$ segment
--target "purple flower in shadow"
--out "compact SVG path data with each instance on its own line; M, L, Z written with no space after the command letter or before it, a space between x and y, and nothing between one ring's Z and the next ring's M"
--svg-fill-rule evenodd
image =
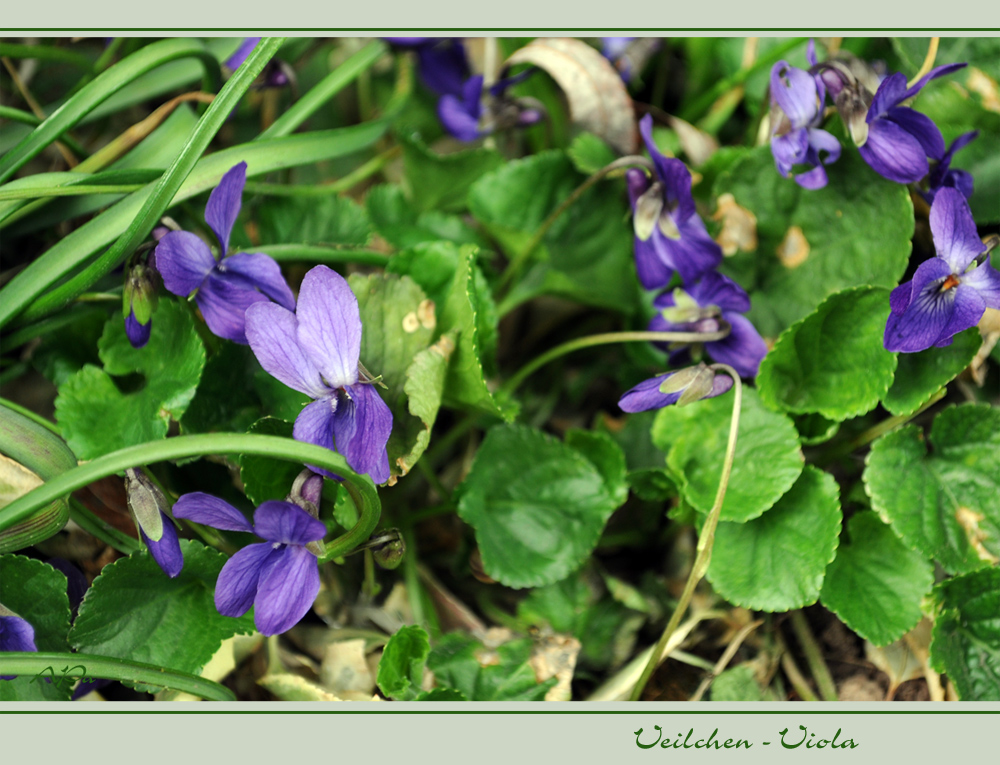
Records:
M317 556L305 546L325 536L325 526L296 505L280 501L266 501L256 509L253 525L236 509L221 499L199 492L182 495L174 505L175 516L220 529L252 533L267 541L248 545L229 559L220 572L215 591L215 604L220 614L233 617L243 616L253 605L255 626L263 634L269 636L285 632L301 620L313 603L320 588Z
M952 169L950 165L953 157L956 152L967 145L978 136L978 131L971 131L957 137L931 171L928 177L928 190L920 193L928 203L933 203L936 193L943 188L954 188L961 192L966 199L970 199L974 189L974 180L971 174L961 169Z
M640 122L640 131L654 164L653 178L649 179L642 171L634 168L627 172L628 189L634 217L636 267L640 281L645 289L657 289L667 286L676 270L685 283L693 282L722 261L723 255L720 247L709 235L696 211L691 192L691 174L680 160L664 157L658 150L652 138L652 116L646 115Z
M726 374L717 375L704 364L661 375L641 382L623 395L618 404L622 412L635 413L677 404L682 406L704 398L712 398L728 391L733 386L733 380Z
M678 288L657 297L653 304L659 312L651 321L648 327L649 331L663 332L717 332L726 322L730 327L730 334L720 340L705 342L703 348L714 361L730 365L743 377L755 377L761 361L767 352L767 346L751 322L741 314L750 308L750 299L742 288L727 277L713 271L708 273L698 282L685 290ZM669 362L675 366L688 363L692 355L692 344L669 344L655 343L669 353Z
M295 313L274 303L262 302L251 306L246 315L246 334L251 348L264 369L286 385L315 399L303 409L295 421L293 433L295 439L323 446L341 454L354 471L368 474L376 484L387 481L390 474L386 446L392 427L392 414L372 385L359 378L359 359L362 330L357 299L344 278L325 266L315 266L303 279ZM315 472L335 478L332 473L319 467L308 466Z
M482 75L477 75L465 81L460 95L446 94L440 97L437 107L437 113L442 125L448 133L461 141L468 142L474 141L488 132L480 129L479 122L482 115L482 95L484 79Z
M210 330L218 336L242 344L246 344L244 313L249 306L274 300L289 310L294 308L295 300L276 263L270 256L260 253L238 253L227 257L230 233L241 208L241 196L246 176L246 162L240 162L226 173L209 197L205 213L206 222L216 235L220 248L218 261L207 244L194 234L186 231L171 231L160 238L155 252L156 264L167 290L184 298L197 289L195 299Z
M459 38L389 37L383 39L397 46L414 50L418 59L418 71L421 79L428 89L440 96L448 94L458 97L463 94L465 84L471 72L465 49Z
M901 183L918 182L929 173L928 157L941 161L945 153L944 141L940 131L931 119L913 109L899 105L916 95L929 81L948 74L967 65L959 63L940 66L933 69L907 89L906 76L898 72L886 77L879 86L866 114L867 134L855 137L862 157L875 171L887 179Z
M791 66L786 61L778 61L771 70L770 89L772 105L772 128L771 147L776 166L783 177L792 177L801 187L812 190L824 187L828 181L824 165L833 163L839 158L841 149L839 142L834 136L819 127L823 119L823 105L825 98L825 88L821 79L805 71ZM799 174L791 174L794 165L809 165L812 169ZM810 60L815 64L814 53Z
M38 652L34 640L34 629L29 622L0 604L0 652ZM14 680L18 675L0 675L0 680Z
M1000 309L1000 273L991 267L988 254L981 262L976 262L986 249L978 234L968 203L960 191L950 188L944 188L937 192L930 214L930 224L937 256L927 260L918 267L912 280L898 286L890 295L890 312L884 335L884 346L888 351L917 352L934 346L943 347L951 344L954 335L977 324L988 307Z

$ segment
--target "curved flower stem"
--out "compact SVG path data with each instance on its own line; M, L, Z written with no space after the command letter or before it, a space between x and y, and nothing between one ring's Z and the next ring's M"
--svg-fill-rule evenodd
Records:
M38 676L42 673L54 674L64 667L67 674L61 678L55 675L52 680L56 683L85 678L99 678L125 682L146 684L189 693L207 700L220 701L236 701L235 695L227 688L213 681L190 674L154 665L111 657L77 653L35 652L3 652L0 656L0 675ZM80 670L81 674L68 674L72 670Z
M524 380L541 367L556 359L573 351L594 346L630 342L711 342L723 339L729 334L729 328L711 333L629 331L597 334L569 341L553 348L530 361L511 377L502 387L503 392L511 393L519 387Z
M923 62L919 70L907 84L907 87L911 87L922 77L930 71L934 64L938 50L940 39L939 37L931 37L927 53Z
M705 521L698 541L696 558L680 599L643 672L633 689L630 700L639 700L646 685L654 670L664 658L663 654L668 642L680 623L689 605L697 585L706 574L710 563L715 531L718 523L731 472L736 447L742 400L742 386L739 374L730 366L723 364L713 364L709 368L727 373L734 380L734 397L732 414L727 446L720 482L714 503Z
M381 514L381 505L374 485L369 478L355 474L339 454L319 446L282 437L247 434L200 434L155 441L119 450L80 465L61 474L0 509L0 530L10 527L52 501L97 480L135 466L210 454L252 454L317 465L343 477L345 487L354 501L359 513L359 519L355 527L328 544L320 563L343 555L368 538L377 525Z
M541 244L546 234L559 217L570 207L592 186L613 172L635 166L640 166L652 170L651 161L638 155L629 155L615 160L591 175L554 209L542 223L524 249L515 255L502 275L497 288L497 294L505 293L513 279L518 275L535 251Z

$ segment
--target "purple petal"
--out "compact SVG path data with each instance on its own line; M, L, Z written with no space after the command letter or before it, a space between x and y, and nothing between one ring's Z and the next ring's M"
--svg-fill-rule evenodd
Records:
M937 254L950 265L953 274L961 274L979 254L984 251L984 246L980 238L969 206L963 194L959 190L943 188L939 190L931 207L929 218L930 225Z
M911 301L913 290L913 283L912 280L901 284L890 292L890 309L893 314L900 315L905 312Z
M911 87L907 89L900 100L904 100L912 97L918 93L930 80L946 75L965 67L967 63L955 63L938 66L932 69Z
M173 513L175 517L189 520L221 530L237 531L253 533L253 527L241 512L223 500L208 494L200 492L195 492L182 495L173 506Z
M262 571L255 600L255 625L262 634L269 636L285 632L299 622L310 609L319 591L320 585L317 557L302 546L290 546L281 550L278 556Z
M223 259L218 266L219 272L237 274L243 277L260 291L279 304L290 311L295 311L295 299L281 272L280 267L274 259L264 253L239 253Z
M891 312L888 319L884 336L884 346L888 351L917 352L929 348L941 338L954 313L956 289L941 290L942 279L950 275L951 270L947 263L939 258L930 258L918 268L913 280L912 300L902 314Z
M417 51L420 77L429 89L439 95L451 94L457 96L462 93L462 88L469 75L469 68L464 47L459 40L453 38L430 45L420 46Z
M34 629L28 621L18 616L13 615L9 616L0 616L0 651L9 652L34 652L38 650L34 641ZM0 676L3 679L14 679L15 675L9 676Z
M794 176L794 181L801 187L808 190L817 190L825 187L828 182L828 178L825 168L821 165L816 165L813 169L803 173L798 174Z
M125 325L126 335L131 345L135 348L142 348L147 344L151 333L151 320L145 324L140 324L135 317L133 310L130 310L129 316L125 318Z
M435 41L440 38L420 37L383 37L382 39L394 45L397 45L403 47L414 47L426 44L430 41Z
M232 70L238 69L260 41L261 37L246 37L233 54L225 61L224 65Z
M773 100L788 117L793 128L804 128L814 119L819 108L819 101L816 84L812 75L805 71L791 66L786 61L778 61L772 68L770 80L771 95Z
M728 277L711 270L696 284L687 290L690 296L702 307L714 305L725 311L745 312L749 310L751 305L749 296L738 284ZM653 302L658 308L669 307L665 302L662 306L658 304L662 297ZM669 305L674 305L671 294Z
M643 170L636 168L631 168L626 171L626 179L630 203L634 212L635 207L638 200L651 186L651 182L649 178Z
M63 558L55 557L48 560L48 564L65 575L67 579L67 595L74 616L89 586L87 579L78 567Z
M652 238L656 246L670 253L663 258L667 262L672 262L685 284L693 283L722 262L723 255L720 247L708 234L701 219L696 215L676 224L681 236L676 241L664 235L657 225Z
M161 511L162 529L162 535L158 541L151 540L140 527L140 533L152 557L162 570L171 578L175 578L181 571L183 567L183 555L179 543L177 532L173 522L168 516Z
M293 436L296 440L317 445L334 451L333 430L333 419L335 410L338 406L338 398L334 395L328 395L308 405L301 411L295 421L293 428ZM309 469L319 474L339 480L340 477L326 469L313 465L306 465Z
M196 296L196 301L209 328L216 336L241 344L247 345L245 330L245 311L255 303L268 302L268 298L248 285L242 277L226 278L228 276L212 272Z
M725 312L722 317L731 325L731 333L722 340L706 343L705 350L716 362L727 364L735 369L743 377L751 378L757 375L761 361L767 353L767 345L750 321L739 313Z
M984 262L961 277L962 283L976 290L983 300L986 306L995 309L1000 309L1000 273L990 265L990 256L987 256Z
M257 509L254 516L254 528L256 535L273 543L301 545L322 539L326 532L324 524L296 505L288 502L271 500L263 502Z
M867 140L859 149L860 154L869 166L885 178L900 183L908 183L918 181L927 174L929 166L924 150L919 141L894 122L882 118L871 123Z
M891 121L903 128L919 142L926 156L938 160L943 158L945 151L945 144L940 131L930 118L910 108L904 107L895 107L888 110L883 118Z
M674 272L672 265L664 260L664 256L669 258L669 253L664 252L651 240L642 240L637 235L634 239L635 263L638 277L643 287L648 290L655 290L667 286L673 276Z
M330 391L323 383L320 373L299 346L297 332L298 323L295 314L279 305L268 302L261 302L248 307L245 316L245 331L248 343L264 370L286 385L315 399L328 395Z
M214 598L218 612L225 616L238 617L246 613L254 602L262 569L282 554L282 550L276 549L274 544L266 542L249 545L236 553L222 568L217 581Z
M241 198L246 178L247 162L240 162L224 174L218 185L211 193L205 211L205 219L216 235L220 246L221 255L225 256L228 250L230 233L241 208Z
M476 140L482 135L478 123L478 117L479 107L461 101L453 95L447 94L440 98L437 107L437 114L442 125L450 135L464 142L471 142Z
M653 140L652 132L653 124L652 116L648 114L639 122L640 132L646 147L654 163L658 176L664 185L665 197L669 205L677 204L673 216L678 220L686 220L696 213L691 191L691 174L681 160L666 157L660 153Z
M793 166L804 162L809 146L809 132L804 128L791 131L785 135L772 138L770 145L777 169L783 177L788 177Z
M828 132L818 128L811 128L807 130L809 148L816 153L817 160L821 159L823 164L832 164L838 160L841 152L841 146L837 138ZM825 157L819 158L820 151L827 153Z
M889 109L906 99L906 77L899 71L883 79L875 94L867 112L866 121L871 124Z
M362 329L357 299L345 279L328 267L320 265L313 268L306 274L301 285L297 310L298 327L297 334L300 347L321 373L330 389L354 384L358 378L358 365Z
M216 264L208 245L192 233L183 231L170 231L159 240L155 250L156 265L167 290L176 295L186 297L192 292L200 287Z
M352 469L359 473L367 473L375 483L383 483L388 480L390 473L386 445L392 429L392 414L373 386L368 384L358 384L347 387L347 397L341 397L333 419L333 428L336 451L344 457Z
M954 292L953 307L950 319L935 342L939 343L944 339L952 337L956 334L977 325L985 312L986 303L982 295L973 287L964 283L948 291Z
M661 408L676 403L684 392L661 393L659 389L662 383L677 372L671 372L643 381L631 389L622 396L619 402L619 408L626 412L633 413ZM733 386L733 381L727 374L719 374L714 377L712 390L705 398L715 397L729 390Z

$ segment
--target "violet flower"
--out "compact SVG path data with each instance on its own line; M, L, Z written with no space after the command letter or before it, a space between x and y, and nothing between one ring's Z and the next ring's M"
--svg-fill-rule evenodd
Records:
M242 161L228 171L210 195L205 212L205 220L216 235L221 250L217 261L209 246L193 233L182 231L170 231L159 240L155 253L156 263L166 288L174 294L185 297L197 289L195 299L210 330L218 336L242 344L246 344L244 313L249 306L272 299L289 310L294 308L294 297L283 277L277 263L269 256L261 253L240 253L227 256L230 234L241 207L241 195L245 182L247 163Z
M771 147L776 166L783 177L792 177L801 187L812 190L823 188L828 181L824 165L833 163L839 158L841 149L839 142L834 136L818 127L822 123L825 89L822 80L805 71L791 66L786 61L778 61L771 70L770 89L772 105L772 126ZM809 165L812 169L794 176L791 172L794 165ZM813 53L810 60L815 64L815 57Z
M471 73L470 67L464 46L459 38L388 37L383 39L399 47L413 50L417 53L419 77L429 89L440 96L449 94L457 97L463 94L465 84Z
M978 136L978 131L971 131L957 137L931 171L928 177L928 190L919 192L929 204L933 202L937 191L943 188L954 188L961 192L966 199L970 199L974 189L974 180L971 174L961 169L951 169L950 165L954 154L959 150L967 145Z
M708 273L697 283L684 289L678 288L657 297L653 304L659 312L650 322L647 330L658 332L716 332L726 323L730 328L730 334L722 339L692 346L688 343L667 344L653 343L668 352L670 364L675 366L688 363L693 355L699 355L701 345L714 361L732 366L742 377L755 377L761 361L767 352L766 344L751 322L741 314L750 309L750 300L744 290L729 278L713 271Z
M703 363L674 372L670 372L641 382L623 395L618 404L623 412L634 413L656 409L675 404L682 406L705 398L712 398L728 391L733 385L733 380L726 374L717 374Z
M376 484L387 481L390 474L386 446L392 427L392 414L372 385L359 377L359 359L362 330L357 299L344 278L322 264L310 270L303 279L295 313L275 303L263 302L251 306L246 315L246 331L250 346L264 370L290 387L316 400L304 408L295 421L293 435L295 439L323 446L340 453L355 472L368 474ZM337 476L319 467L309 466L312 471L331 477Z
M867 132L854 137L864 160L878 173L887 179L902 183L909 183L921 180L929 171L928 157L941 161L945 153L944 141L939 129L930 118L900 104L914 96L930 81L964 67L964 63L937 66L921 78L911 87L907 88L905 75L898 72L886 77L878 87L866 114Z
M157 298L154 266L136 262L127 272L123 293L123 312L127 339L134 348L142 348L147 344L151 333L151 319L157 305Z
M723 260L722 248L709 236L696 210L691 193L691 174L679 159L663 157L652 140L652 116L646 115L640 122L640 131L654 164L652 181L640 170L633 168L627 172L628 187L634 218L636 268L643 288L657 289L667 286L676 270L685 283L692 283Z
M476 75L467 80L464 84L460 95L444 94L438 101L437 112L440 122L447 132L460 141L469 142L476 140L488 132L480 129L479 122L482 115L482 95L484 76Z
M943 347L950 344L954 335L977 324L988 307L1000 309L1000 273L991 267L989 256L978 260L987 248L978 235L968 203L960 191L952 188L942 188L937 193L930 212L930 225L937 254L920 265L912 280L895 288L890 295L890 312L884 335L884 346L888 351L917 352L934 346Z
M248 545L227 560L218 577L214 598L219 614L238 618L254 607L254 621L258 631L267 636L285 632L301 620L314 602L320 587L317 557L305 545L322 539L326 532L325 525L294 504L280 501L266 501L257 508L252 526L236 508L213 496L199 492L182 495L174 505L175 516L220 529L253 533L267 541Z
M274 58L266 64L264 71L264 87L283 87L289 84L290 79L285 70L285 64ZM240 67L260 41L262 37L246 37L234 53L223 63L227 68L234 71Z
M38 652L34 640L34 629L29 622L0 604L0 652ZM0 680L14 680L18 675L0 675Z

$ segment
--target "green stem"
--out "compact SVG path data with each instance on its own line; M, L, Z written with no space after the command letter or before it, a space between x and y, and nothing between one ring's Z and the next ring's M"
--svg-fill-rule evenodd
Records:
M82 464L61 474L0 509L0 530L8 528L54 500L104 477L121 472L130 467L211 454L251 454L317 465L344 478L344 485L354 501L360 516L355 527L328 544L320 563L342 556L367 539L378 524L381 507L376 489L370 479L354 473L341 455L319 446L274 436L243 434L199 434L172 438L125 448Z
M143 545L137 540L109 525L94 514L78 500L70 497L70 518L79 525L82 529L111 547L126 555L129 555L142 549Z
M68 671L65 680L80 678L101 678L132 684L145 684L189 693L207 700L220 701L236 701L235 695L227 688L215 682L190 674L149 664L111 657L77 653L35 652L2 652L0 656L0 675L38 676L43 673L57 673L62 667ZM52 682L60 683L60 679L57 675ZM80 674L68 674L73 670L78 670Z
M8 348L14 348L31 340L67 326L83 322L85 318L92 314L99 313L105 316L105 311L89 306L81 306L60 313L32 324L26 325L3 337L3 345Z
M385 267L388 263L390 258L385 254L371 250L357 249L305 244L277 244L254 246L252 251L266 253L279 262L286 262L302 260L327 264L333 264L352 263L377 267Z
M724 372L732 378L734 383L734 400L728 442L719 485L713 506L707 517L699 537L696 558L680 599L643 672L632 691L631 700L639 701L649 679L662 659L662 655L671 637L679 625L690 603L697 585L707 572L710 563L715 531L718 523L732 468L736 447L742 401L742 385L739 374L730 366L723 364L713 364L710 368Z
M30 45L0 42L0 55L16 59L33 59L68 63L90 72L92 64L89 58L77 52L60 47L40 45Z
M131 193L144 188L146 184L94 185L81 185L61 186L46 188L0 190L0 201L5 201L54 197L79 196L90 194L120 194Z
M820 648L810 630L806 618L801 610L792 611L790 616L791 624L797 639L803 651L821 696L825 701L838 701L839 699L835 683L823 658Z
M307 197L323 197L342 193L351 189L358 184L379 172L397 156L402 152L401 146L396 145L374 157L343 177L330 183L311 185L293 185L274 183L248 181L244 187L246 192L274 196Z
M656 332L634 331L603 333L568 341L542 354L529 362L504 383L502 390L510 394L521 385L525 379L541 367L562 356L577 350L595 346L628 342L678 342L685 343L718 341L729 334L729 329L711 333L681 332Z
M650 161L643 157L630 155L616 160L592 174L552 211L542 223L523 250L515 254L499 281L496 294L503 295L542 242L549 230L563 213L568 209L591 187L614 171L638 165L651 169Z
M715 102L719 98L729 90L741 85L755 73L771 66L791 50L809 39L801 37L792 39L776 47L763 56L759 58L749 67L742 69L729 77L722 80L681 111L680 117L688 122L695 123Z

